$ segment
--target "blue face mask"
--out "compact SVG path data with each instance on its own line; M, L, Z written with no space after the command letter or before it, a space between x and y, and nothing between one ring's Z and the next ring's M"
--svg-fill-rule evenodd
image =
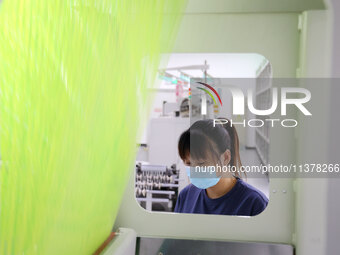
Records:
M190 169L193 173L195 170L194 166L193 168L192 166L192 171L190 166L186 166L186 170L187 174L189 177L192 184L198 188L202 189L206 189L215 185L218 183L221 177L217 177L215 173L214 174L208 173L199 173L200 178L191 178L190 175Z

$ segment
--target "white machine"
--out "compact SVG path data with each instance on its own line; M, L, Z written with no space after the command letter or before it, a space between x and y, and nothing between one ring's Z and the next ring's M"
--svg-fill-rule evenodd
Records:
M340 191L338 179L270 179L270 187L269 204L264 212L254 217L245 217L187 214L173 214L161 212L150 212L142 208L136 200L135 191L135 174L131 175L113 230L120 232L101 254L112 255L146 254L150 255L187 254L241 254L282 255L339 254L339 246L340 227L338 219L340 208L338 196ZM249 1L191 0L188 4L173 51L180 53L205 53L209 52L248 53L259 53L271 62L274 77L340 77L339 69L340 8L338 0L274 0L270 1L260 0ZM295 131L287 130L282 133L269 133L271 143L269 160L272 163L295 161L300 162L305 160L307 156L314 155L327 161L339 161L339 139L337 122L339 122L339 87L329 89L321 88L317 91L313 91L314 95L323 96L328 100L323 106L327 108L320 121L321 125L302 127ZM176 163L176 158L167 159L165 155L152 156L157 154L157 149L165 145L160 141L153 141L154 147L149 152L155 161L162 160L151 164L163 164L170 165ZM175 136L176 126L186 121L177 117L178 121L169 132L169 150L176 150ZM159 120L153 124L159 126L159 131L167 125L165 120ZM136 173L132 168L130 173Z
M173 211L176 203L178 194L179 180L179 171L174 163L169 169L167 166L159 165L152 165L148 164L146 165L140 163L136 165L135 181L136 191L136 198L137 200L143 208L149 211Z

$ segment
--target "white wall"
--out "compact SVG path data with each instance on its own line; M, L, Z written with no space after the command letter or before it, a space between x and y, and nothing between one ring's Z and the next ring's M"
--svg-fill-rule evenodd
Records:
M296 202L296 216L295 227L296 237L295 242L298 255L321 254L326 254L327 242L326 238L327 228L327 205L328 195L327 191L329 183L329 179L303 179L301 178L296 180L297 191ZM304 13L301 17L302 25L300 51L300 77L305 78L331 77L330 68L330 24L329 13L326 11L309 11ZM314 125L306 125L302 121L296 136L298 140L297 148L298 164L310 163L310 159L315 159L318 163L325 162L329 162L329 149L330 145L325 137L329 132L330 116L323 113L328 111L330 99L330 91L328 86L312 86L310 90L316 102L310 105L310 109L313 113L313 121Z
M326 247L326 254L331 255L339 254L340 248L339 240L340 232L340 219L339 221L340 209L339 195L340 193L340 179L330 179L328 184L327 217L327 231L326 238L327 242ZM331 113L332 119L330 123L329 141L330 145L330 160L334 162L339 162L340 141L339 130L338 126L340 122L340 117L339 113L340 105L339 97L340 93L340 86L334 86L331 92ZM332 46L332 75L330 76L340 78L340 5L340 1L336 0L332 0L333 13L332 14L334 18L332 30L333 35Z

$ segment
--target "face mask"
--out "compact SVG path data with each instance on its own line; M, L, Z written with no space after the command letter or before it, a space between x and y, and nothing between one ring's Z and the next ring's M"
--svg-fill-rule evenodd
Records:
M218 183L221 177L217 177L215 173L214 174L206 173L199 173L200 177L201 178L191 178L190 175L191 166L186 166L186 170L187 174L189 177L192 184L198 188L202 189L206 189L215 185ZM193 168L192 166L192 172L196 171L195 170L194 166ZM213 177L214 176L216 177Z

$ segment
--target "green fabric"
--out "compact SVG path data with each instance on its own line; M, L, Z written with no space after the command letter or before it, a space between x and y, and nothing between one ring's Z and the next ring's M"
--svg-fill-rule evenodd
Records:
M140 132L150 100L147 96L146 88L154 83L161 52L171 52L182 11L186 4L185 0L65 0L56 1L42 0L4 0L0 5L0 148L2 162L0 170L0 254L49 254L91 254L107 237L111 231L129 174L133 169L137 137Z

